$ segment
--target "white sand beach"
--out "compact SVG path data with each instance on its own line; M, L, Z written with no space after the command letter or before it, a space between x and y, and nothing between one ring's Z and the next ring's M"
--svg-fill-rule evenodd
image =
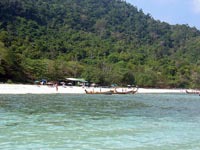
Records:
M16 84L0 84L0 94L46 94L63 93L63 94L66 93L81 94L85 93L84 88L82 87L76 87L68 86L64 87L62 86L58 86L58 91L55 86L39 85L34 85Z
M150 93L154 94L153 93L157 94L155 93L162 93L160 94L165 93L170 93L168 94L173 93L186 93L186 89L153 89L143 88L139 88L138 93L146 93L146 94Z
M58 93L65 94L85 94L85 89L87 89L89 91L105 91L112 90L112 88L105 88L95 87L97 88L91 87L86 87L68 86L58 86L58 88L57 90L55 86L39 85L35 85L17 84L0 84L0 94L54 94ZM152 93L186 93L186 90L184 89L154 89L142 88L138 88L137 94L138 93L147 93L145 94ZM127 90L131 90L127 88L118 88L118 90L129 91Z

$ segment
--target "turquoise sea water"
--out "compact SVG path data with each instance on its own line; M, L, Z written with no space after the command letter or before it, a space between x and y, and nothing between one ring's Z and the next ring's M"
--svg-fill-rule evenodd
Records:
M35 95L0 95L0 149L11 150L25 150L30 149L53 150L61 150L65 149L76 150L102 150L106 149L111 150L195 150L200 150L200 96L196 95L178 94L146 94L124 95L71 95L67 94Z

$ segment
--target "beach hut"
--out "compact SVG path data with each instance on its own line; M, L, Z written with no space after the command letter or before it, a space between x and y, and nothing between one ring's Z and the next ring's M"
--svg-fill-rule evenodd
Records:
M71 85L75 86L76 85L80 86L84 86L88 83L85 79L79 78L66 78L67 84L67 85Z

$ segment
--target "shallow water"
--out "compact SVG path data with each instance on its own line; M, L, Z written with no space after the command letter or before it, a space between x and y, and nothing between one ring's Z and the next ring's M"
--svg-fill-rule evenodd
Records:
M37 95L26 94L28 95L0 95L0 145L1 149L11 150L12 149L18 150L37 149L45 150L78 149L82 150L107 149L146 150L200 150L200 97L197 95L175 94L146 94L124 95L71 95L67 94Z

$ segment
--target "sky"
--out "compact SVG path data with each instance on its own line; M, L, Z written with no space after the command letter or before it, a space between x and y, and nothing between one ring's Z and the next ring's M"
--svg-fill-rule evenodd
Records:
M200 30L200 0L124 0L127 2L138 8L139 10L142 9L145 14L149 13L155 20L158 20L166 22L173 25L178 24L186 24L190 26L191 27L195 27Z

